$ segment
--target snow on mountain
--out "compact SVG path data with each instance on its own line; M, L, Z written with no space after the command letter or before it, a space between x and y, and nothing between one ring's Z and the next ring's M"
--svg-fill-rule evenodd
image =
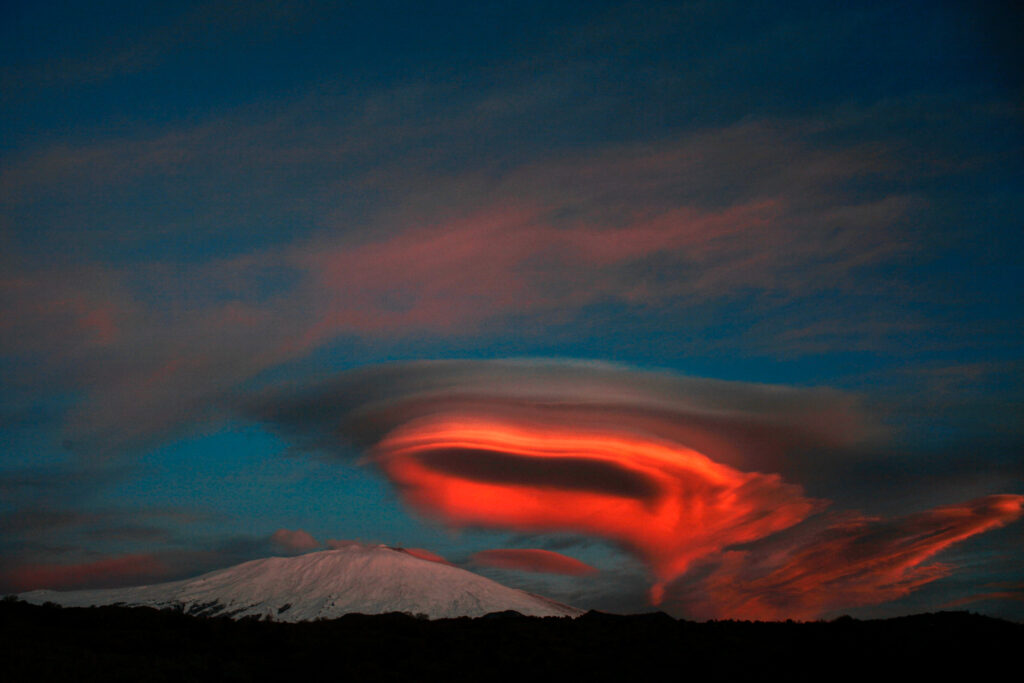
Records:
M404 551L383 546L354 545L287 558L277 557L255 560L190 579L154 585L123 588L68 591L37 590L20 594L21 599L38 605L48 601L65 606L123 605L179 608L190 614L239 617L258 616L280 621L294 622L335 617L350 613L375 614L393 612L424 614L433 619L465 616L476 617L495 612L513 610L527 616L578 616L583 611L530 593L508 587L463 569L419 558Z

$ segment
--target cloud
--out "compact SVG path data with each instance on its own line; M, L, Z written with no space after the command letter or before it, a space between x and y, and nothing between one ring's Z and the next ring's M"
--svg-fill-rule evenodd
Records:
M596 573L597 569L577 559L553 551L540 549L494 549L477 552L470 558L471 562L482 565L499 568L541 573L560 574L570 576L581 576Z
M949 609L953 609L980 602L991 601L1024 601L1024 591L991 591L983 593L975 594L945 603L942 608Z
M772 620L785 618L814 619L832 611L891 601L952 573L954 568L944 563L927 563L934 555L960 541L1019 519L1024 513L1024 495L993 495L960 504L945 506L894 520L851 516L789 546L776 547L770 543L762 550L728 550L722 554L709 574L694 584L681 583L671 588L669 600L693 617Z
M893 521L834 513L829 517L817 516L830 502L808 496L800 486L775 473L795 450L805 453L795 461L818 476L838 465L822 456L874 438L879 432L861 412L857 398L843 392L701 379L593 362L508 360L416 362L358 369L304 390L270 392L246 405L247 413L301 446L372 464L389 479L404 502L426 516L454 527L497 528L528 534L580 534L613 542L644 562L654 579L649 598L658 604L669 586L672 605L706 616L811 617L830 609L895 600L952 571L943 565L922 563L953 543L1018 518L1020 497L994 496Z
M152 548L154 544L172 544L176 536L173 528L211 520L210 515L168 507L94 508L82 510L65 507L72 499L72 495L40 494L33 502L18 508L19 496L8 496L11 511L0 514L0 556L4 561L0 566L11 566L15 564L50 564L59 559L67 560L67 551L82 559L100 554L113 547L123 551L138 547ZM83 478L77 484L81 486L89 479ZM169 559L161 554L161 561Z
M411 163L408 149L392 150L398 159L384 170L351 169L338 178L337 156L370 154L375 159L394 142L371 115L310 133L293 125L307 101L281 117L257 121L228 118L152 135L60 146L14 159L2 169L7 202L42 215L56 206L83 206L78 234L91 236L85 244L69 244L76 267L31 267L28 260L9 256L8 275L0 281L0 351L44 361L23 365L25 392L38 391L41 364L54 392L81 395L65 424L66 441L78 452L108 455L150 445L199 423L220 419L239 388L268 369L284 366L340 339L361 339L384 345L395 340L485 337L543 332L555 324L585 324L592 307L617 306L639 313L664 310L690 333L704 327L700 316L682 315L683 308L757 297L753 319L764 320L763 304L859 286L855 274L913 246L897 227L919 208L914 197L898 194L848 197L842 184L885 171L889 163L875 147L820 148L809 141L821 137L819 121L746 121L646 143L612 144L553 157L537 154L495 173L484 161L447 176ZM230 210L207 200L182 217L152 216L161 241L181 222L222 226L226 211L243 225L294 225L296 203L321 208L298 222L326 227L315 234L275 234L259 247L235 243L227 256L205 251L200 258L114 265L105 260L127 240L109 225L130 225L132 241L140 239L138 215L94 217L93 196L136 185L192 195L195 178L206 178L233 199ZM353 217L342 210L354 195L380 194L379 205L404 207ZM777 350L794 342L775 328L743 343ZM237 168L257 168L271 179L256 190ZM66 245L65 213L47 219ZM791 322L789 314L769 317L784 331ZM349 102L326 101L323 106L355 111ZM708 335L687 334L692 346ZM338 205L323 205L337 189ZM844 341L825 334L828 346ZM892 319L905 320L903 305ZM236 213L250 206L253 217ZM81 254L96 249L92 262Z
M405 552L418 558L443 564L450 565L453 564L438 554L426 549L418 548L400 548Z
M309 533L303 530L291 530L282 528L274 532L270 537L270 541L283 550L294 552L303 552L315 549L320 547L320 543L315 540Z
M690 279L671 284L663 281L658 285L636 281L636 266L669 253L699 269L704 262L737 258L738 235L762 235L784 210L775 201L768 200L721 209L677 208L649 218L612 226L554 219L551 208L528 203L496 204L461 215L415 224L382 240L328 244L319 241L294 249L292 264L309 275L307 294L310 300L323 303L319 318L297 345L315 344L340 332L373 335L417 330L443 334L464 333L487 321L512 314L533 313L583 306L598 301L653 303L704 286ZM717 280L706 283L724 293L727 283ZM748 268L736 270L746 278L753 272Z
M350 371L325 382L296 390L271 390L240 405L241 411L307 446L343 453L348 446L370 448L390 432L425 415L460 414L531 424L599 429L613 423L618 430L686 444L722 462L739 467L763 466L776 455L795 447L845 447L877 434L877 427L863 414L857 396L825 388L802 388L688 377L669 372L647 371L602 362L514 359L494 361L424 361L374 366Z
M747 469L760 459L761 466L791 445L849 443L870 432L849 396L836 392L696 379L596 363L541 361L438 361L357 370L299 394L268 395L248 406L252 415L304 445L350 455L353 443L396 487L403 500L422 513L456 527L477 526L535 532L576 532L608 539L627 548L645 561L657 579L652 596L657 601L662 585L682 575L696 560L738 543L753 541L794 525L821 509L824 503L805 496L799 486L785 482L780 476Z
M134 554L107 558L90 562L71 564L25 564L16 566L5 571L0 576L0 584L13 593L43 588L62 590L113 587L140 584L156 580L165 579L171 570L162 560L151 554Z
M455 526L479 526L514 529L588 532L620 543L643 557L659 580L652 594L657 603L661 585L683 573L694 560L733 544L755 540L799 522L820 507L820 503L803 497L799 487L783 483L778 476L743 472L717 463L685 446L604 429L537 427L528 423L457 416L421 418L385 437L374 449L372 460L397 487L404 500L419 510ZM437 468L435 455L459 454L462 461ZM487 463L483 470L472 465L475 459L495 455L499 463Z

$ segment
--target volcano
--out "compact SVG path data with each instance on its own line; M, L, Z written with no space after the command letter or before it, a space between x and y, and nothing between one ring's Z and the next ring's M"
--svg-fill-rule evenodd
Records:
M512 588L457 567L417 557L399 548L353 545L294 557L275 557L255 560L185 580L136 587L66 591L37 590L19 594L20 599L37 604L50 602L69 607L116 605L179 609L187 613L201 616L257 617L278 621L295 622L338 617L349 613L376 614L399 612L430 618L479 617L490 613L512 611L528 616L576 617L583 611L525 591Z

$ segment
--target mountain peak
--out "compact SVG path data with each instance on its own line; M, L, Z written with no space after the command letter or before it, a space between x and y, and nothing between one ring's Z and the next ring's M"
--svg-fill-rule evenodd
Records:
M455 566L424 559L400 548L354 544L292 557L273 557L254 560L185 580L139 587L69 591L36 590L19 596L30 603L52 602L69 607L118 604L180 609L191 614L240 618L250 616L292 622L336 617L351 613L373 614L403 612L435 618L470 617L511 610L529 616L579 616L581 610L507 586Z

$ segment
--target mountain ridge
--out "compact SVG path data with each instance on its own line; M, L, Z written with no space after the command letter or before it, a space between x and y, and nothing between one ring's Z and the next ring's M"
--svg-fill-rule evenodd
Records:
M403 612L433 619L482 616L494 612L515 611L527 616L580 616L584 611L538 595L509 587L456 566L422 559L399 548L353 545L291 557L262 558L179 581L131 587L66 591L38 590L21 593L18 597L32 604L52 603L69 607L114 605L174 608L198 616L227 616L238 619L253 616L276 621L293 622L333 618L352 613L373 614Z

